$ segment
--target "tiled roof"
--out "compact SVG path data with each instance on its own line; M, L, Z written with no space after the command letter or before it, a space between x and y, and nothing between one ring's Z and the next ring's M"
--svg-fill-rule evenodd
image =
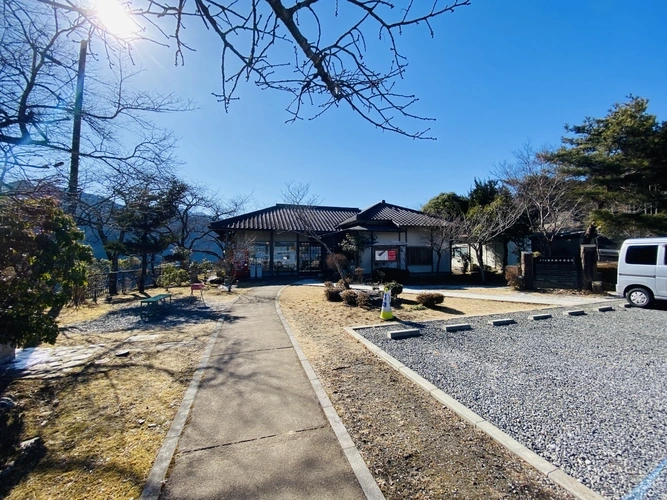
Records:
M426 227L439 224L439 220L422 212L389 204L383 201L363 210L356 208L315 206L310 207L282 204L246 214L215 222L211 224L211 228L216 231L239 230L313 231L324 233L361 226L368 227L368 223L373 223L391 227Z
M440 224L440 220L424 213L420 211L394 205L386 203L384 200L361 211L339 225L343 227L354 225L368 221L390 221L400 227L412 226L415 227L427 227Z
M336 231L337 226L342 222L360 211L358 208L334 207L315 206L309 207L281 204L277 204L276 206L215 222L210 225L213 230L266 230L289 231L302 231L311 230L324 233Z

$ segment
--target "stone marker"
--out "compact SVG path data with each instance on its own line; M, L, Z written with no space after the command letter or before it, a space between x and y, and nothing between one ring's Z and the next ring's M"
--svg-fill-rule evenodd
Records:
M443 329L447 332L460 331L467 330L471 330L471 325L467 323L463 323L461 324L446 325Z
M387 333L387 338L396 340L397 339L403 339L407 338L420 336L420 333L418 329L406 329L404 330L393 331Z
M487 322L489 325L496 326L503 326L517 323L514 319L508 318L505 318L501 319L491 320Z
M538 314L530 316L529 315L529 319L534 320L543 320L552 318L552 315L550 314Z

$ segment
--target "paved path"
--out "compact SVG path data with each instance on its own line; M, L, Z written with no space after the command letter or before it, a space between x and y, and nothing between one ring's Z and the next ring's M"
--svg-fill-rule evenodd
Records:
M166 499L256 499L261 498L284 499L361 499L366 498L323 410L276 310L275 297L281 286L264 286L240 297L230 311L229 318L221 327L191 409L189 419L178 442L178 448L161 496Z

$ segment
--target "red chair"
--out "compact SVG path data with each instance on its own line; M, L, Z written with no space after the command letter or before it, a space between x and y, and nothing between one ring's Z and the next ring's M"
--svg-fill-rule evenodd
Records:
M194 294L195 290L200 292L200 297L204 305L206 305L205 302L203 295L204 284L202 283L192 283L191 286L191 300L194 301L196 300L196 295Z

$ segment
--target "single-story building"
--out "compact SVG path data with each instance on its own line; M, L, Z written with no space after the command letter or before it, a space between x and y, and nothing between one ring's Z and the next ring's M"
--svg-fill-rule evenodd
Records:
M451 272L449 245L443 246L439 259L433 244L433 230L442 225L443 221L420 211L389 204L383 200L363 210L345 207L309 206L282 204L211 223L211 228L220 235L221 239L230 243L235 253L235 262L243 261L241 272L247 268L250 277L286 275L317 275L325 272L326 249L322 243L339 253L342 240L362 242L356 264L368 274L377 269L390 268L405 270L415 273Z

